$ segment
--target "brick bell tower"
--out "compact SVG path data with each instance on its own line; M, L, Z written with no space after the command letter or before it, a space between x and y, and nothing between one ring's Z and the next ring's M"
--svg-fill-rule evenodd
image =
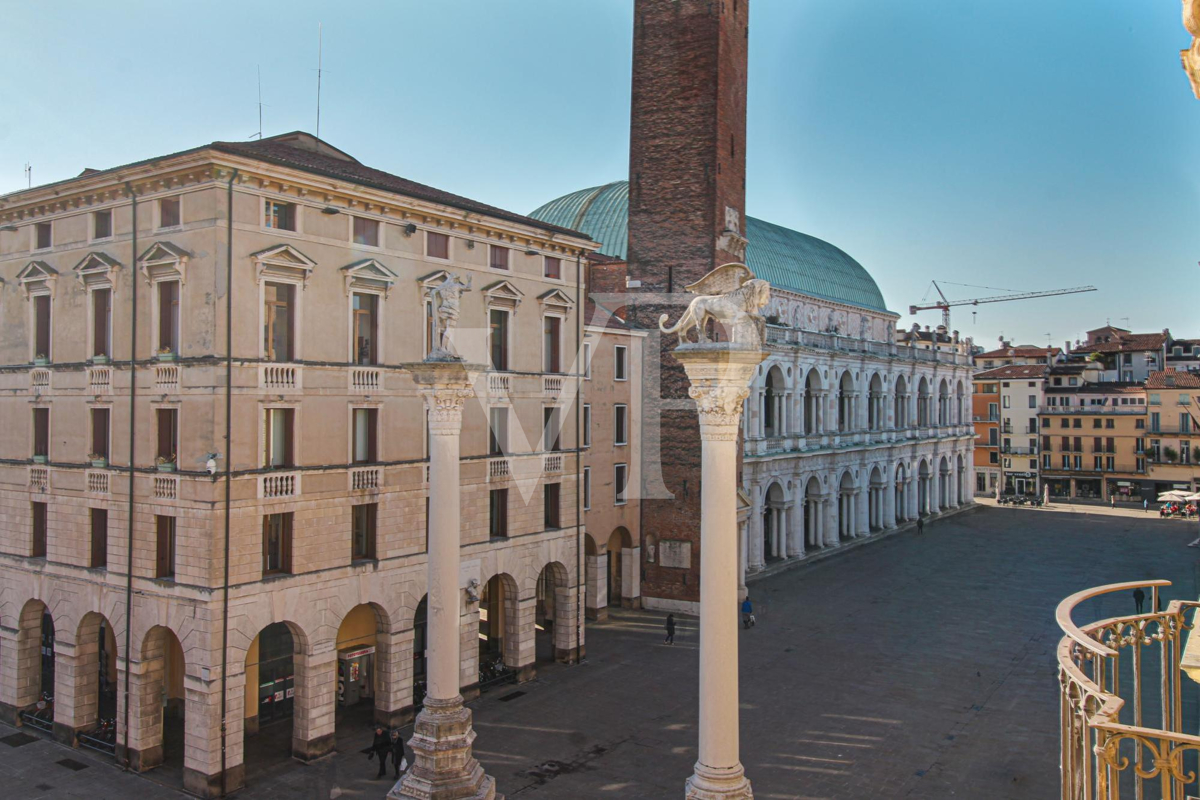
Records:
M720 264L744 261L745 147L749 0L636 0L634 10L628 232L629 319L636 324L656 331L659 313L675 319L683 307L664 295L680 291ZM641 504L643 543L651 535L658 544L653 555L644 545L643 597L672 601L699 602L700 442L697 416L687 393L687 377L670 353L678 342L674 336L662 336L657 360L648 341L643 423L644 483L647 496ZM651 428L657 422L661 432L656 448Z

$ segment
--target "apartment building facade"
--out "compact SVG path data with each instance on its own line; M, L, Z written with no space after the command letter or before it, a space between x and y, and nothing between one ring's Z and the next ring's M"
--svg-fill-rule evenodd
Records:
M975 494L995 496L1001 484L1000 431L1000 404L999 381L984 379L973 376L972 417L975 434L973 461L975 477Z
M1066 375L1062 384L1049 386L1046 391L1046 403L1040 409L1042 436L1042 473L1051 497L1108 500L1112 499L1141 502L1147 473L1146 451L1148 416L1145 387L1142 383L1106 382L1095 383Z
M999 467L997 483L1003 494L1014 494L1024 496L1036 496L1040 490L1038 462L1039 442L1039 413L1048 367L1041 364L1003 366L976 373L973 378L975 385L994 385L995 391L994 397L998 402L999 419L997 423L999 442L997 456Z
M403 365L423 358L432 345L433 291L451 275L467 283L452 343L480 372L462 431L463 530L462 683L466 696L478 690L480 657L495 654L526 678L540 659L576 660L583 649L583 467L580 423L581 265L592 245L589 237L376 171L312 136L296 133L252 143L219 143L0 197L0 385L4 390L0 465L0 710L16 723L44 695L53 697L54 733L66 742L115 712L118 758L142 770L162 762L164 728L182 728L184 787L209 797L242 785L245 738L270 721L291 720L293 756L309 761L334 749L340 709L354 696L372 704L378 721L405 721L420 701L423 667L427 472L423 401ZM592 415L613 415L593 401Z
M1200 419L1196 407L1200 393L1200 375L1169 369L1152 373L1145 383L1147 411L1146 447L1145 452L1148 474L1142 485L1142 494L1154 500L1161 494L1168 491L1195 491L1200 483Z
M1088 331L1084 340L1075 344L1068 354L1069 359L1086 359L1102 367L1101 380L1108 382L1139 383L1145 381L1152 372L1165 369L1168 350L1173 338L1168 329L1155 333L1136 333L1109 325Z

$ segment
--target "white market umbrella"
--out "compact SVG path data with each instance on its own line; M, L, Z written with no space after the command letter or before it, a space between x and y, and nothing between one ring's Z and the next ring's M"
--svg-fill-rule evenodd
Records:
M1185 501L1189 498L1182 491L1169 491L1161 494L1157 497L1159 502L1180 502Z
M1200 501L1200 493L1195 493L1187 495L1184 499L1189 502L1196 502Z

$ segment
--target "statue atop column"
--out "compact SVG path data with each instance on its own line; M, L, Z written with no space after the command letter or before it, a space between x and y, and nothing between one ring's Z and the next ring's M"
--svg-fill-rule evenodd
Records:
M447 274L442 283L430 289L430 299L433 305L434 330L433 335L434 340L429 356L430 360L447 360L460 358L451 340L460 314L460 305L462 294L471 288L471 276L465 283L456 275Z
M725 328L732 344L759 350L765 341L765 322L760 312L770 300L770 286L768 282L754 277L749 268L741 264L727 264L713 270L695 283L685 287L687 291L697 294L674 326L667 327L668 314L660 315L659 324L661 332L678 334L681 345L686 343L689 332L695 328L697 344L709 344L706 329L709 319Z

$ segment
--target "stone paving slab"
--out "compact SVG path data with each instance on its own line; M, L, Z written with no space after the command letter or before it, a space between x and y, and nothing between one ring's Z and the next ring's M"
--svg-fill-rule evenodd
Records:
M1195 528L1147 515L1092 507L1085 513L1026 508L989 508L930 524L922 535L905 533L838 557L771 576L750 586L762 610L757 628L741 632L741 753L757 798L848 799L867 798L1050 798L1058 794L1058 706L1054 654L1059 637L1052 612L1066 594L1101 583L1152 578L1175 581L1163 596L1196 598L1199 551L1185 547ZM675 647L662 644L664 614L613 610L609 622L588 626L588 662L577 667L544 666L535 682L493 690L474 703L477 754L508 798L679 798L696 756L697 650L695 619L680 617ZM15 749L0 743L0 784L20 797L171 797L180 795L103 763L102 758L41 741ZM370 730L338 730L339 754L306 767L285 760L265 770L238 798L383 798L392 780L374 781L375 767L359 751L370 742ZM1080 617L1088 620L1133 611L1131 598L1089 600ZM65 756L90 763L77 773L54 764Z

